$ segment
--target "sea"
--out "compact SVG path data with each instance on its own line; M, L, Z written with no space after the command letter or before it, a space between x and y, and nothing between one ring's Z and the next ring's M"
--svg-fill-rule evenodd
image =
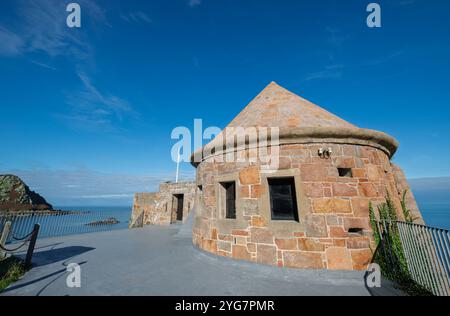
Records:
M121 227L127 227L131 216L132 206L55 206L52 208L56 210L67 211L93 212L98 213L107 213L109 216L114 217L118 220Z
M419 200L418 205L423 217L426 224L428 226L450 230L450 203L443 203L445 202L440 203L420 202Z
M85 206L69 206L59 207L57 206L53 209L61 211L66 211L69 213L43 213L37 212L30 216L12 215L14 216L0 216L0 232L7 221L12 221L11 233L7 241L12 242L20 240L32 232L36 224L40 224L38 238L45 238L96 232L124 229L128 229L131 212L131 207L123 206L101 206L103 207L93 206L89 207Z

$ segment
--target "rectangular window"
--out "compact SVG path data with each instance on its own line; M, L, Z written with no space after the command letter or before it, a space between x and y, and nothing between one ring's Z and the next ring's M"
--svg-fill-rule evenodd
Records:
M236 187L235 182L226 182L221 184L224 192L223 197L224 198L225 218L230 219L236 219Z
M272 220L284 220L299 221L294 177L288 178L280 178L268 179L270 199L270 204Z
M338 168L338 171L339 177L352 177L352 169L350 168Z

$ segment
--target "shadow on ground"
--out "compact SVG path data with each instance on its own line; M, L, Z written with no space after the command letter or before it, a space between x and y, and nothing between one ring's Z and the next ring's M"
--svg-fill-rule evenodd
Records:
M33 267L38 267L67 260L90 251L94 250L96 249L92 247L76 246L68 246L66 247L53 249L42 251L35 252L33 256Z

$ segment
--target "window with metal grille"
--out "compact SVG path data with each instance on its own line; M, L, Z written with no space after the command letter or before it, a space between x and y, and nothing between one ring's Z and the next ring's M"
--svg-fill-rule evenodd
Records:
M225 182L220 184L222 185L224 191L225 209L225 218L230 219L236 219L236 187L235 182Z
M293 176L288 178L278 178L268 179L270 199L270 204L272 220L284 220L299 221L295 186L295 182Z

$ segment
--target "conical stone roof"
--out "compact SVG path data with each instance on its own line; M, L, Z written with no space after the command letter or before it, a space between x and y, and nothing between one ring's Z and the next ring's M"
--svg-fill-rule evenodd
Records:
M253 126L264 127L288 127L292 128L313 127L330 127L357 128L355 126L320 107L283 88L274 82L272 82L253 100L245 107L242 111L227 127L249 127Z
M324 109L272 82L234 118L227 128L279 128L279 145L288 144L328 143L361 145L375 147L385 152L389 157L393 156L398 146L398 142L390 136L382 132L360 128L340 118ZM222 131L218 136L200 150L192 155L191 162L195 167L202 160L211 155L218 155L234 146L240 148L233 133L229 134Z

